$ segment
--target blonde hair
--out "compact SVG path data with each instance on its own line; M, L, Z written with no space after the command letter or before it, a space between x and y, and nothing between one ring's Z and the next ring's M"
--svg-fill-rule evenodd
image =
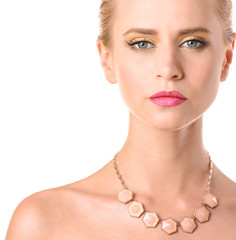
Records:
M100 11L99 10L100 26L100 32L99 36L98 36L101 40L105 47L110 48L112 47L112 29L115 13L116 7L114 2L118 0L101 0ZM232 20L232 0L212 0L215 7L216 12L219 18L223 28L225 41L227 45L227 43L231 43L235 36L233 31Z
M224 33L224 36L226 43L231 43L235 36L233 31L232 16L232 8L233 8L232 4L232 0L212 0L215 2L214 5L218 16L222 25Z
M102 42L105 47L110 48L111 48L112 44L112 35L113 23L115 12L115 0L101 0L100 11L99 10L100 26L100 31L99 40L100 38Z

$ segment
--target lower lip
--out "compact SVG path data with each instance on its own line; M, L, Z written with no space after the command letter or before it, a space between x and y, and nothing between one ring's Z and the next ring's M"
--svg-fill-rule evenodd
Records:
M174 97L159 97L155 98L150 98L151 101L155 104L162 107L167 107L176 106L181 104L187 100L187 99L178 98Z

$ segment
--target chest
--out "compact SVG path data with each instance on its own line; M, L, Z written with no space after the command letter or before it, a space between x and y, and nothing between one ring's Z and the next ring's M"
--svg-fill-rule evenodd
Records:
M159 239L164 240L168 240L171 238L175 240L204 240L208 239L221 240L236 240L236 216L234 216L229 211L225 211L220 208L211 215L209 221L204 223L200 223L196 220L197 227L192 234L186 233L182 231L181 227L178 227L178 231L176 233L169 235L162 231L161 224L158 224L156 228L146 228L142 220L142 216L139 218L134 218L127 215L127 211L122 209L117 210L117 208L112 206L104 208L91 209L80 213L80 216L72 217L62 224L54 233L53 239L82 240L92 240L96 239L107 240L114 240L118 239L127 240L144 240L142 239L155 240Z
M183 233L181 229L178 230L178 232L171 235L168 235L162 231L160 227L153 229L149 229L141 230L140 228L122 229L115 227L116 228L109 226L103 227L98 223L94 223L94 225L88 225L81 229L82 225L76 229L67 228L62 231L61 230L56 233L52 239L58 240L62 239L73 240L79 240L77 239L86 240L92 240L96 239L107 240L141 240L146 239L151 240L155 240L159 239L164 240L169 240L172 236L172 239L177 240L203 240L207 239L222 240L222 239L227 240L236 240L236 234L235 230L225 228L221 226L207 226L207 227L195 230L195 232L191 234Z

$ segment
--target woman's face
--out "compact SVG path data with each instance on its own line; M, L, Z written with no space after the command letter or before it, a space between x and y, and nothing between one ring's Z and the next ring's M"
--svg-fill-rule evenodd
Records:
M174 130L179 129L191 123L200 117L212 103L216 97L220 82L225 80L227 73L228 64L231 60L232 51L228 50L224 42L223 31L212 4L212 0L180 0L176 1L170 0L119 0L117 3L117 11L114 22L113 29L113 47L107 56L106 63L110 72L106 75L109 81L113 83L118 82L122 96L132 115L142 120L149 125L159 129ZM187 101L177 106L167 107L159 106L155 104L150 100L150 96L161 90L174 90L179 92L187 98Z

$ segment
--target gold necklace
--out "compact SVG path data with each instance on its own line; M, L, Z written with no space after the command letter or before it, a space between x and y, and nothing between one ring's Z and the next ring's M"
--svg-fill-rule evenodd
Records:
M203 195L202 202L201 206L195 208L194 215L192 216L185 216L181 221L177 221L172 218L168 218L164 219L160 218L155 212L151 212L146 209L142 203L136 200L133 192L126 186L122 177L119 172L117 164L116 159L118 151L113 158L114 162L114 167L117 175L123 187L123 190L119 192L118 196L118 200L123 203L126 204L130 203L128 207L129 214L133 217L138 218L143 215L142 221L147 228L155 228L159 224L161 224L161 228L165 233L170 234L177 233L179 225L183 232L189 233L193 233L197 226L195 221L202 223L209 221L210 213L209 206L211 209L215 207L219 204L217 198L210 192L210 188L213 172L213 163L210 156L208 152L207 153L209 157L209 178L207 186L206 191Z

